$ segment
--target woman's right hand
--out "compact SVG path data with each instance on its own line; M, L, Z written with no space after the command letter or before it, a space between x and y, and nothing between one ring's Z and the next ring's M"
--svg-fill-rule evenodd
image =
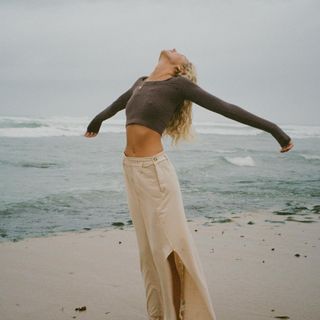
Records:
M288 145L285 146L281 148L280 152L283 152L281 153L289 151L294 145L293 144L291 139L288 144Z
M88 131L83 135L86 137L91 138L96 136L98 134L94 132L88 132Z

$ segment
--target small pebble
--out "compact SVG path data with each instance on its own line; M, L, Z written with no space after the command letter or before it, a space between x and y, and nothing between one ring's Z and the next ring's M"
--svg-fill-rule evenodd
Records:
M112 225L115 226L124 226L124 223L122 222L113 222Z
M75 308L75 311L85 311L86 310L86 306L81 306L83 307L79 307Z

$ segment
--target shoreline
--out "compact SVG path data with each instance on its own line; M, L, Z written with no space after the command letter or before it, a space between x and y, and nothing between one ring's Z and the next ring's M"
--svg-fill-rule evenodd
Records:
M122 228L106 228L87 230L62 232L42 237L26 238L16 242L10 241L0 243L0 285L4 294L0 295L0 310L3 320L36 319L128 319L133 320L148 319L146 314L144 288L139 267L138 249L133 225ZM319 214L312 214L313 223L303 223L296 220L307 221L306 216L287 220L287 216L264 212L248 212L239 214L230 214L223 217L228 220L210 223L211 218L199 217L187 219L190 231L195 241L205 273L217 320L242 320L275 319L287 316L281 319L319 320L320 308L318 301L320 296L320 280L318 274L320 266L320 251ZM86 306L86 311L74 310Z
M320 205L311 205L310 209L303 206L295 206L286 208L279 210L265 210L256 208L254 213L268 214L273 217L282 216L287 218L280 222L284 223L287 221L294 221L307 223L310 222L318 222L320 218ZM126 223L122 221L115 221L110 224L112 225L104 226L99 228L95 227L83 227L82 229L50 232L46 234L38 235L31 235L23 237L9 238L3 236L0 239L0 244L8 242L12 242L14 243L34 238L44 238L57 236L72 233L81 233L91 231L129 230L133 229L132 220L127 218ZM187 222L197 221L205 225L211 225L214 223L224 223L229 222L229 219L238 218L248 212L239 211L239 212L225 213L213 216L195 216L187 218ZM278 221L269 220L270 223L277 223ZM297 215L301 220L296 219Z

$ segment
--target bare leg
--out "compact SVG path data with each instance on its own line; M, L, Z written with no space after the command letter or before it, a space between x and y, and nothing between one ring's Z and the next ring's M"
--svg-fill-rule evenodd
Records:
M168 255L168 260L170 264L171 269L173 278L172 277L173 283L173 290L174 304L176 312L176 316L178 320L179 319L180 301L181 290L179 272L178 274L177 268L175 262L174 256L174 252L173 250L169 256Z

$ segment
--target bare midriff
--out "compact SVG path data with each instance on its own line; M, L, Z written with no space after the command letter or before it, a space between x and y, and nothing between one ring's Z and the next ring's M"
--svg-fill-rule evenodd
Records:
M124 152L125 156L140 157L152 156L162 151L163 147L161 139L161 135L157 132L145 126L137 124L130 124L126 126L126 146Z

